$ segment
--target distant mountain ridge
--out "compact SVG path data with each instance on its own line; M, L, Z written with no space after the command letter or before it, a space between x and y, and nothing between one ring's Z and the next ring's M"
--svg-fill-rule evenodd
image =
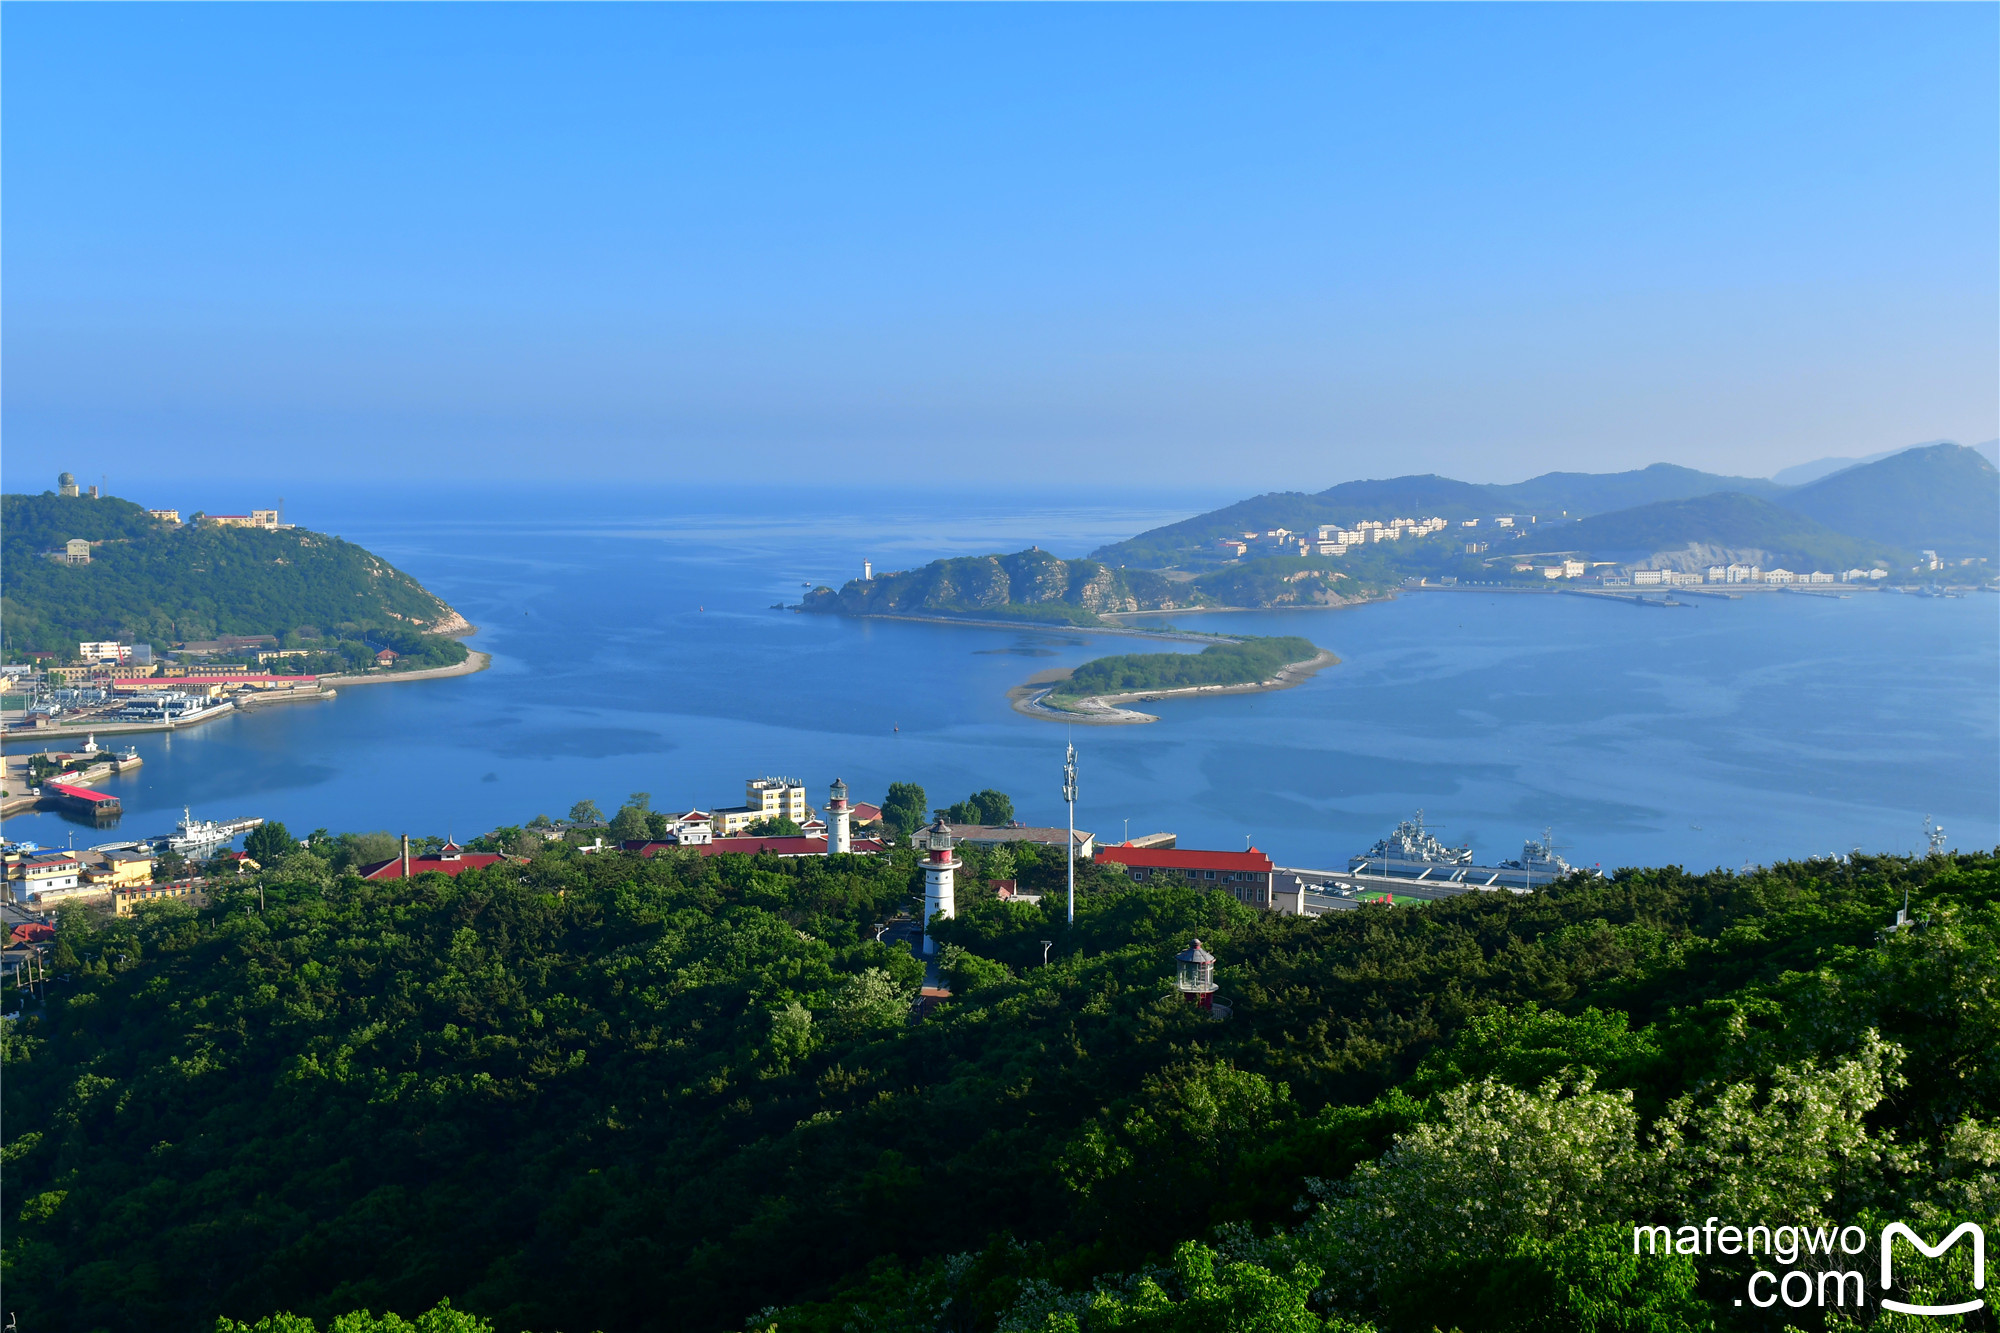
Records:
M1839 472L1892 457L1910 450L1957 442L1948 440L1934 440L1857 457L1830 457L1788 467L1773 474L1772 480L1785 487L1801 487ZM1969 447L2000 467L2000 438Z
M1995 556L2000 545L2000 471L1976 449L1949 443L1904 450L1877 462L1846 469L1784 495L1780 503L1835 530L1875 540L1906 551L1933 547L1944 557Z
M1091 558L1122 566L1165 567L1197 557L1218 538L1281 527L1308 535L1321 524L1438 516L1453 521L1509 514L1537 516L1536 546L1602 555L1704 546L1763 550L1801 563L1899 561L1926 547L1947 558L2000 556L2000 472L1976 449L1945 443L1904 450L1795 488L1768 479L1722 476L1668 464L1615 474L1551 473L1510 485L1479 485L1428 474L1343 483L1316 494L1276 493L1259 496L1096 549Z
M1492 485L1469 483L1429 474L1341 483L1315 494L1291 492L1265 494L1093 550L1091 557L1115 564L1171 564L1174 557L1188 555L1218 538L1279 527L1304 532L1323 524L1347 524L1396 516L1439 516L1453 521L1509 513L1578 517L1614 509L1729 490L1770 496L1784 489L1767 479L1721 476L1661 462L1639 470L1612 474L1552 472L1519 483Z

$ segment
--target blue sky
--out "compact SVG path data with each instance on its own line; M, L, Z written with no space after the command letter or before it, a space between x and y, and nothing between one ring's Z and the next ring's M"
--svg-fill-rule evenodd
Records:
M1999 435L2000 9L1990 5L1578 6L13 6L4 11L4 464L8 489L41 489L43 472L155 478L197 457L254 479L450 478L1137 481L1238 492L1431 470L1479 481L1668 461L1755 475L1820 456Z

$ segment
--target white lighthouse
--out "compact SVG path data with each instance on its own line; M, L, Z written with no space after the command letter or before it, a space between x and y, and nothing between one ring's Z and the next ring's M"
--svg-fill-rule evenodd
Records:
M844 782L837 778L831 784L826 811L829 854L845 854L851 852L850 818L851 814L848 802L848 790Z
M954 872L962 863L954 854L952 836L943 818L939 817L931 827L920 835L919 847L924 849L925 898L924 913L925 933L922 951L927 955L935 953L936 945L929 934L929 923L934 916L941 915L947 919L955 917Z

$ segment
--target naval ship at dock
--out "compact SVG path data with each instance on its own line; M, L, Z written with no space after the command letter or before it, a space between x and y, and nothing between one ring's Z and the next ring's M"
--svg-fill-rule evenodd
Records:
M1389 835L1349 860L1348 875L1358 888L1429 897L1476 890L1528 893L1576 872L1555 850L1550 830L1540 839L1527 839L1520 858L1489 866L1475 864L1469 846L1449 847L1426 828L1421 809L1414 819L1400 821Z

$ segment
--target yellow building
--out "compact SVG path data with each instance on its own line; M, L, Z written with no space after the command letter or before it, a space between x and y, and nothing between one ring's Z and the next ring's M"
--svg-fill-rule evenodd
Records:
M194 906L206 906L208 899L194 879L171 883L136 885L127 889L115 890L112 895L114 911L117 916L129 916L137 905L152 901L170 899L184 901Z
M749 780L746 784L746 804L735 807L720 807L712 812L714 837L738 836L752 826L765 820L782 817L802 825L809 815L803 782L795 779L766 777Z
M149 509L147 514L160 521L178 524L181 520L179 509Z
M85 882L115 891L151 883L153 858L141 852L84 853L87 859L83 877Z

